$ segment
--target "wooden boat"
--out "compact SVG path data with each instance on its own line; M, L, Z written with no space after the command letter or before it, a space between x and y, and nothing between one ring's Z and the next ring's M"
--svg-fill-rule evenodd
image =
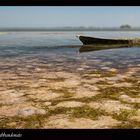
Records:
M80 40L84 45L88 45L92 44L97 45L114 45L116 44L125 45L123 44L128 45L140 45L140 38L128 39L111 39L99 38L84 36L78 36Z
M95 51L100 50L110 49L121 48L136 47L134 46L139 47L140 47L140 38L126 39L110 39L98 38L92 37L82 36L78 36L80 40L83 44L79 50L79 52Z

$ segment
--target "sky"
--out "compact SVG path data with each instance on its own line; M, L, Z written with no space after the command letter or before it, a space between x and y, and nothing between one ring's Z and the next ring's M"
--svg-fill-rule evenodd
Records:
M0 27L64 27L68 26L73 27L85 26L86 27L119 27L120 25L127 24L131 25L133 27L140 27L140 6L128 6L130 7L124 6L73 6L24 6L0 6Z

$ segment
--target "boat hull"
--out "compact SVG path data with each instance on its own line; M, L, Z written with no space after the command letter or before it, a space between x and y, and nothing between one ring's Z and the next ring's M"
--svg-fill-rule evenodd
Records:
M128 39L108 39L98 38L83 36L79 36L80 41L83 43L83 44L79 50L79 52L94 51L108 49L122 48L135 47L140 47L140 38Z
M127 40L123 39L125 40L121 39L108 39L98 38L83 36L79 36L80 41L85 45L95 44L93 45L97 44L102 45L102 44L106 45L119 44L130 44L131 42L131 40Z

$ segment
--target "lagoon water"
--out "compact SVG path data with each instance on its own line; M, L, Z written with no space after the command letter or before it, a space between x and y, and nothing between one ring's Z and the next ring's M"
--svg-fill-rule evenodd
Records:
M7 63L14 62L19 64L23 63L23 64L28 62L31 60L35 60L30 65L34 65L35 63L46 64L48 65L48 69L57 71L58 70L62 70L74 71L78 69L81 64L84 65L81 71L97 68L95 69L106 69L107 67L114 68L122 69L130 67L140 67L140 48L132 48L114 49L88 52L82 53L78 53L79 48L82 44L76 36L77 35L87 35L96 37L109 38L136 38L140 37L140 32L133 31L129 32L127 31L123 32L117 31L108 31L104 32L100 31L92 32L78 31L61 32L51 31L47 32L46 31L42 32L0 32L0 62ZM1 70L5 70L12 67L5 67L1 65ZM76 47L70 47L74 45Z

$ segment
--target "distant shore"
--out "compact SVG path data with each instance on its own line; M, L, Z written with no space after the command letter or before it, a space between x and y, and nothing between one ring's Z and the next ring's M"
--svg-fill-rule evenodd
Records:
M85 27L64 27L60 28L62 27L58 28L16 28L10 27L12 28L5 27L7 28L0 28L0 32L4 32L8 31L8 32L12 31L10 32L15 31L140 31L140 28L139 27L135 28L124 29L118 28L99 28Z

